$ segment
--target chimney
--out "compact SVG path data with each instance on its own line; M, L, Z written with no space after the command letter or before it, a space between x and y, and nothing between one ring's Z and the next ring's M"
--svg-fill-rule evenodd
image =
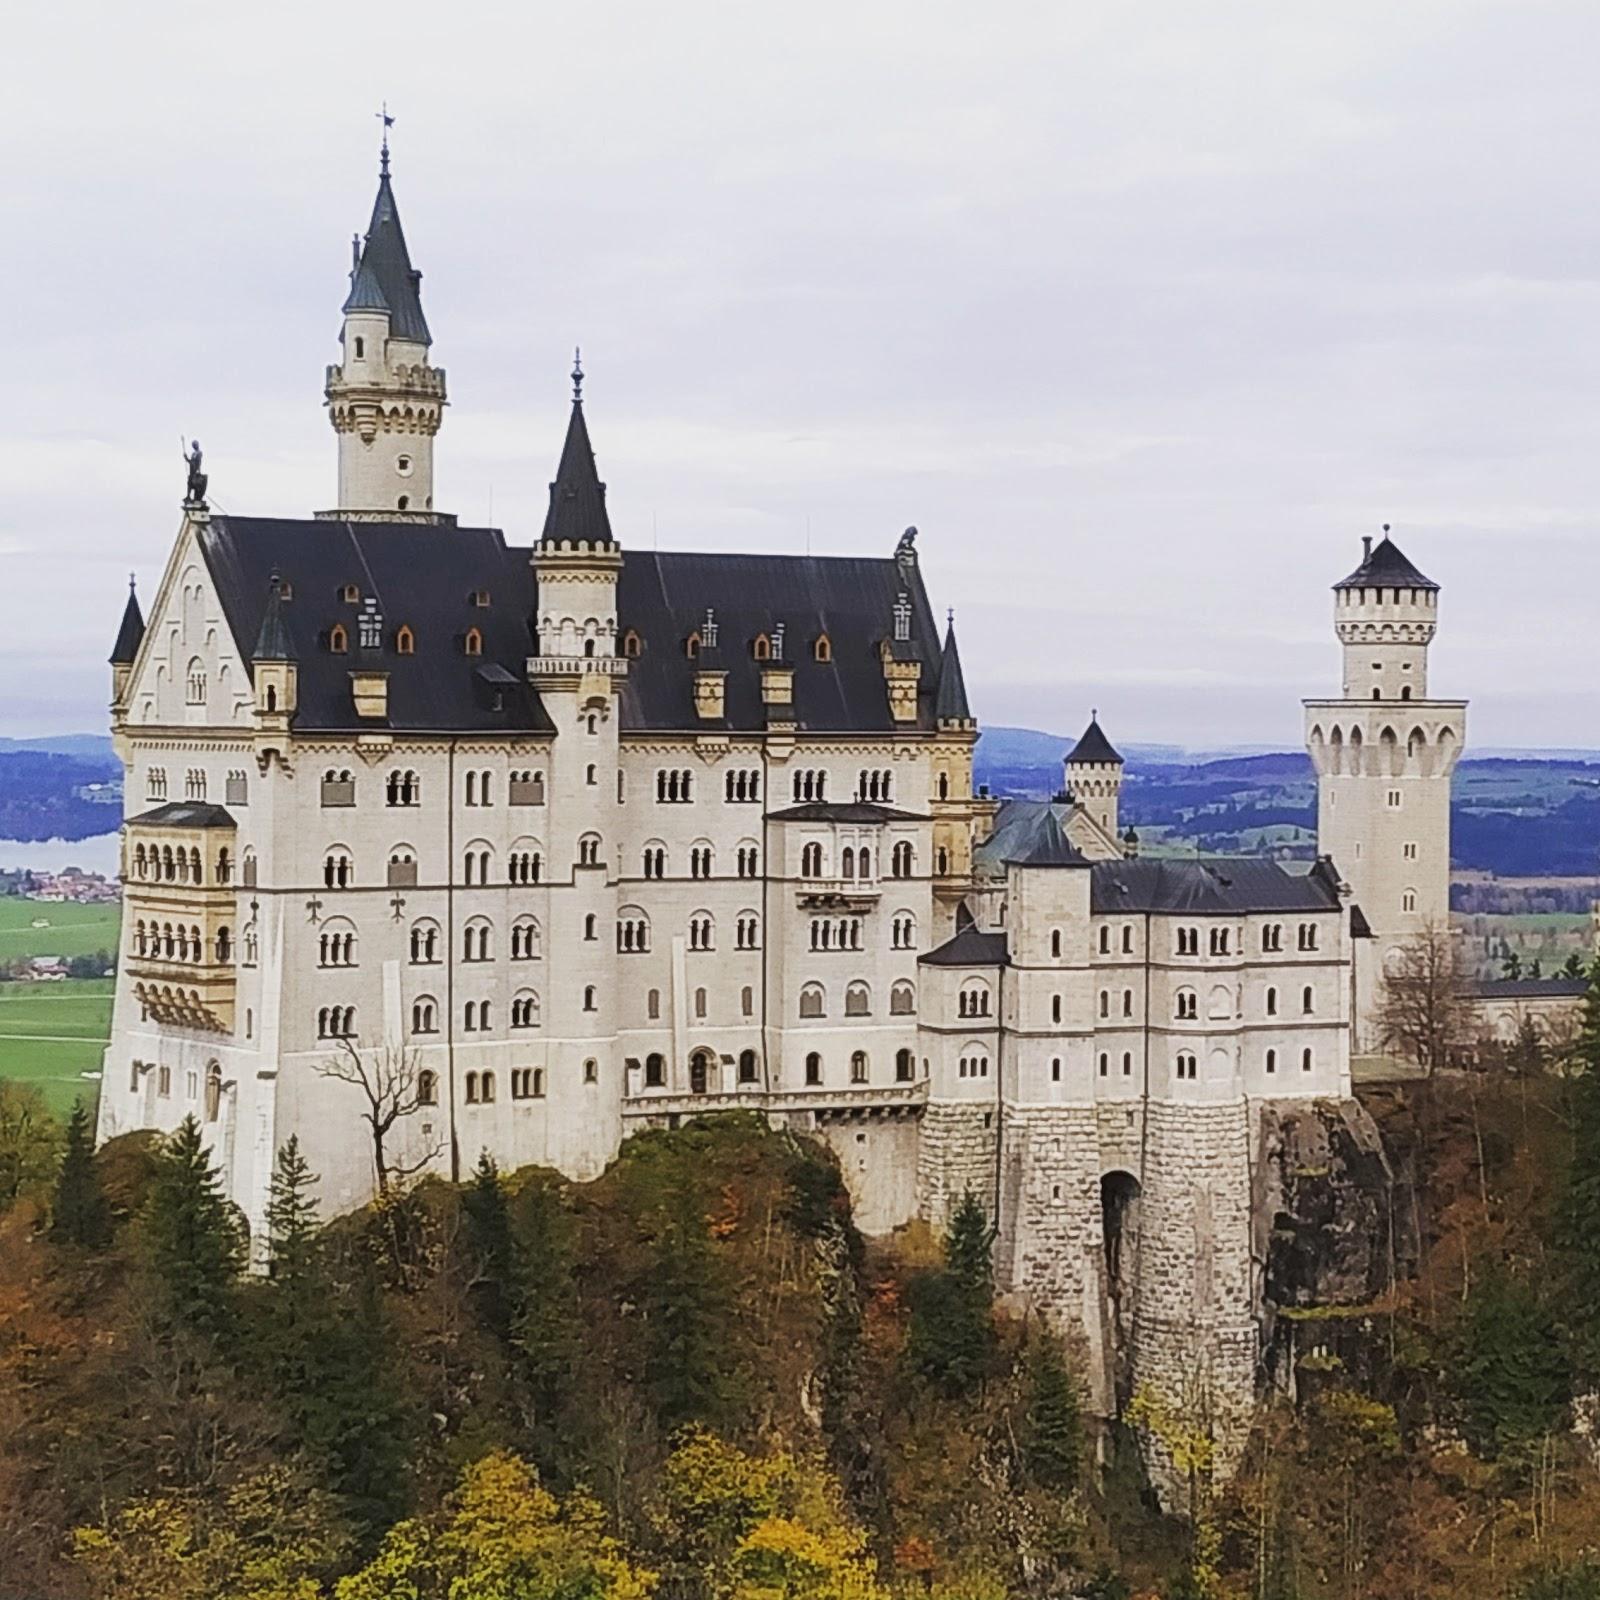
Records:
M1371 535L1363 536L1363 564L1370 562L1373 540Z

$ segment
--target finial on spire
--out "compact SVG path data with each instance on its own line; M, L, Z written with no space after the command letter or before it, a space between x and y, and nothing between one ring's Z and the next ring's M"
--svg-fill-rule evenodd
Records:
M1386 522L1382 524L1382 530L1386 537L1390 532L1391 525Z
M1098 707L1091 707L1091 721L1098 721Z
M947 609L947 626L953 628L954 618L955 613L953 606Z
M390 157L388 137L388 129L394 125L395 118L387 112L386 100L381 103L380 113L375 114L381 121L383 131L380 152L380 176L388 178Z
M581 348L575 345L574 363L571 375L573 384L573 400L575 404L582 404L582 385L585 378L581 364Z
M130 571L128 580L130 596L136 595L136 576L134 572Z

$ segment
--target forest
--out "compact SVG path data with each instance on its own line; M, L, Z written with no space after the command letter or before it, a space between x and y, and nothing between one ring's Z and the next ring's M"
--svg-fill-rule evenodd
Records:
M358 1214L324 1216L315 1175L291 1143L278 1154L261 1272L192 1120L167 1138L135 1133L95 1149L85 1111L58 1124L23 1087L0 1084L0 1595L6 1600L436 1600L884 1600L888 1598L1445 1596L1583 1600L1600 1590L1600 976L1575 1057L1560 1062L1526 1050L1493 1073L1452 1073L1368 1093L1420 1240L1415 1273L1369 1306L1271 1308L1300 1324L1295 1367L1261 1404L1242 1471L1213 1483L1204 1394L1135 1394L1110 1430L1085 1412L1075 1349L993 1292L988 1223L966 1203L942 1239L915 1228L878 1242L858 1235L836 1164L823 1148L736 1113L642 1135L592 1184L481 1162L466 1181L404 1184ZM1195 1486L1191 1520L1163 1516L1143 1481L1135 1431L1155 1433Z

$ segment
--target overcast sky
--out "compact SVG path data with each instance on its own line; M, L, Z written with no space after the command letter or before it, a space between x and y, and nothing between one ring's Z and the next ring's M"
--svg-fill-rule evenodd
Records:
M1600 210L1596 204L1600 4L1572 3L1052 4L378 5L183 6L156 4L13 7L0 112L0 293L11 375L0 408L0 734L103 728L109 651L129 568L152 595L179 520L181 432L203 440L215 506L238 514L303 515L333 502L336 449L321 403L354 232L372 206L380 99L392 108L395 186L452 403L437 445L437 505L526 542L537 533L564 426L572 345L583 344L591 429L624 546L886 553L913 522L935 606L953 605L979 719L1074 731L1097 704L1114 739L1296 744L1300 699L1337 685L1329 590L1383 521L1444 591L1433 691L1471 698L1475 745L1600 745L1596 626L1600 578Z

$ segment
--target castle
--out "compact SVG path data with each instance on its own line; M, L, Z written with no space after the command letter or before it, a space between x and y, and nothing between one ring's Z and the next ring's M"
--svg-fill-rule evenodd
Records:
M372 1122L387 1115L385 1170L460 1177L480 1156L594 1177L632 1131L738 1107L825 1140L838 1154L864 1229L883 1232L920 1215L938 1226L969 1189L992 1211L1000 1285L1081 1336L1102 1411L1138 1387L1203 1382L1221 1401L1246 1406L1257 1384L1261 1261L1252 1203L1266 1107L1349 1101L1352 1050L1367 1040L1385 952L1447 911L1449 772L1464 739L1464 705L1427 699L1426 662L1439 594L1386 537L1335 590L1343 694L1307 704L1307 739L1319 773L1321 857L1308 872L1265 861L1144 858L1118 814L1124 764L1095 719L1067 757L1057 801L1001 803L973 789L976 733L952 624L938 625L912 529L881 557L739 556L637 551L619 537L591 447L580 368L542 530L525 546L435 506L434 453L446 399L384 155L372 220L356 254L325 400L338 443L338 505L303 521L213 514L195 453L180 529L147 622L131 594L112 656L114 736L126 770L124 941L100 1103L100 1137L198 1117L260 1251L274 1152L295 1134L334 1209L365 1202L376 1181Z

